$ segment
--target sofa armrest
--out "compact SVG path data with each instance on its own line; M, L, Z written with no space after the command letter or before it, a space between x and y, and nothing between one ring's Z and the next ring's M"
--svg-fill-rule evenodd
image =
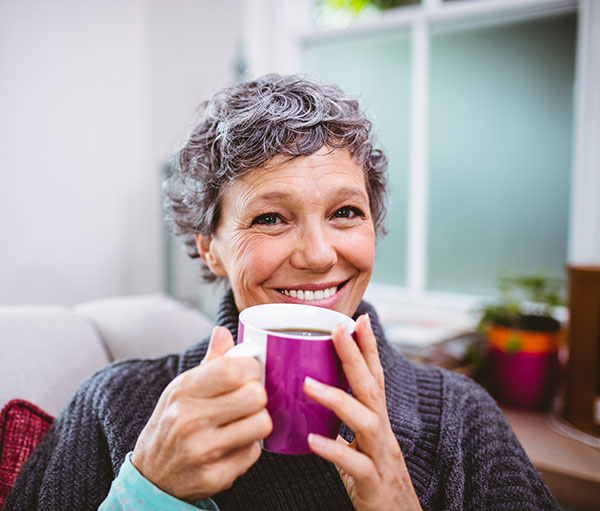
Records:
M69 307L49 306L2 306L0 312L0 408L11 399L19 398L27 400L39 406L52 415L57 415L81 382L92 373L109 363L109 357L102 343L94 329L87 320L74 314Z

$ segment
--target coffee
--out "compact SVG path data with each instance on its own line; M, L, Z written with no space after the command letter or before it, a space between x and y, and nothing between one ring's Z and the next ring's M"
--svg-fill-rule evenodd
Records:
M331 336L331 331L327 330L308 328L281 328L277 329L267 329L271 332L289 335L306 337L327 336Z

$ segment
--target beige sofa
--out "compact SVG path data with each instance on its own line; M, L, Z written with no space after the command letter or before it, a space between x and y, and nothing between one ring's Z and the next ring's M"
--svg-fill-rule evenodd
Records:
M81 382L93 372L118 359L154 357L180 351L208 335L212 328L212 321L193 309L162 294L152 294L127 297L112 298L83 303L72 307L60 306L0 306L0 408L10 400L16 398L26 399L52 415L57 415Z

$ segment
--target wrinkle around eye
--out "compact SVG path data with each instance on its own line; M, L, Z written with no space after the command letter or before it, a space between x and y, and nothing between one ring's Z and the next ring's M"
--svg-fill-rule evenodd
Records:
M277 235L286 232L291 225L279 217L273 222L266 222L264 223L253 221L251 227L250 225L250 230L258 234L262 234L270 236Z

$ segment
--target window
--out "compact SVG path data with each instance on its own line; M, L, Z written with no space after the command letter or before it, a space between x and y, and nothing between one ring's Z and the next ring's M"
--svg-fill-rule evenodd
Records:
M336 82L349 91L358 94L374 121L381 142L390 157L391 198L387 224L390 235L379 243L374 281L404 287L413 297L446 293L474 296L493 294L498 273L505 268L527 271L542 269L562 277L568 254L573 149L574 87L577 27L574 3L538 2L537 11L529 9L519 12L503 9L502 2L496 2L495 11L483 2L451 2L447 5L429 1L420 6L394 10L348 28L328 31L311 30L303 37L304 71L320 78Z
M309 72L359 95L390 158L391 183L388 227L390 234L379 243L374 280L367 294L382 316L425 306L462 318L483 296L493 292L497 271L505 267L524 269L543 267L561 275L564 262L600 264L600 80L600 2L593 0L399 0L404 6L369 13L355 22L346 18L343 28L321 29L314 22L315 0L248 0L242 1L240 58L246 63L249 77L271 72ZM366 0L351 0L353 4L373 3ZM334 5L348 0L323 0Z
M429 106L426 289L477 294L493 293L498 272L505 267L527 272L541 268L561 277L567 260L569 206L572 153L573 99L576 27L575 15L568 15L466 30L432 32L430 40Z

